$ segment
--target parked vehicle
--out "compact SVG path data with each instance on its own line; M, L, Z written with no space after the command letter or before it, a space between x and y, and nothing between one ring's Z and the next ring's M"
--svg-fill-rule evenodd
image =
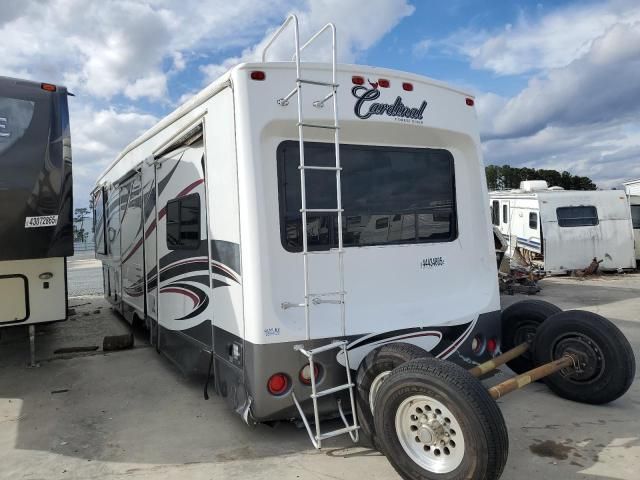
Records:
M507 255L512 256L516 248L527 258L540 263L546 272L559 273L586 268L595 259L601 261L600 268L606 270L633 269L635 265L633 249L633 234L629 206L624 195L619 191L566 191L556 187L549 188L545 181L524 181L518 190L490 192L490 206L493 224L505 235L509 244Z
M261 62L238 65L128 146L97 180L94 193L97 257L102 259L106 297L130 321L147 323L153 345L188 372L207 372L217 393L248 423L301 418L315 447L328 438L347 433L356 442L362 430L405 478L498 479L507 459L508 441L504 419L494 399L514 388L502 385L493 395L475 378L518 355L498 356L501 346L501 317L494 247L473 96L444 84L413 74L356 65L336 65L335 28L330 23L301 47L296 16L290 16L267 45ZM527 356L530 333L541 323L553 341L565 324L573 325L568 341L580 333L594 338L595 345L618 340L617 355L590 366L589 388L601 396L585 395L584 401L607 402L625 393L634 374L625 362L634 355L617 329L599 317L594 331L585 331L582 320L551 322L558 309L543 302L510 313L507 339L524 359L522 365L544 368L544 374L573 379L584 348L579 342L566 342L552 352L540 348L540 357ZM291 25L294 31L294 62L265 62L267 48ZM333 42L331 63L302 63L300 55L309 43L328 33ZM342 418L343 426L326 431L326 417Z
M626 195L629 201L634 232L635 252L635 257L637 262L640 262L640 179L624 183Z
M72 167L67 90L62 86L4 77L0 77L0 212L0 327L29 324L33 341L33 325L41 323L67 319L67 304L66 257L73 255L72 202Z

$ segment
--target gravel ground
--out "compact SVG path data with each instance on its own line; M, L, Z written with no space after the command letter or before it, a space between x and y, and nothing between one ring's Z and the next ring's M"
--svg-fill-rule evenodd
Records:
M93 250L79 253L68 259L67 268L68 266L68 293L69 297L89 295L103 295L103 282L102 277L101 262L95 259Z

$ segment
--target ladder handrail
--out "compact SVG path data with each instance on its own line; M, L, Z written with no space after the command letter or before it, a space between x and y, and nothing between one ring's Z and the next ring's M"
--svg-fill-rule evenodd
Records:
M336 84L336 72L335 68L337 63L337 48L336 29L335 25L331 21L325 25L308 40L299 48L299 53L301 54L303 50L311 44L323 33L328 29L331 29L332 49L332 82ZM296 59L296 52L292 57L292 61Z
M266 60L266 54L268 49L272 46L275 41L283 32L292 20L294 23L294 37L296 49L296 53L300 50L299 43L299 22L297 16L294 14L290 14L285 21L279 28L272 36L267 43L263 49L261 57L263 64Z

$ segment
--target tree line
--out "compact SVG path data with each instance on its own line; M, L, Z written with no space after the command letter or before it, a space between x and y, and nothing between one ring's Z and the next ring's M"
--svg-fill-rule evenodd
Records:
M521 181L528 180L545 180L549 186L558 186L568 190L596 190L597 186L590 178L581 176L573 175L566 171L560 172L556 170L544 169L538 169L523 167L519 168L506 165L501 166L493 165L489 165L485 168L487 183L489 191L495 190L512 189L518 189Z

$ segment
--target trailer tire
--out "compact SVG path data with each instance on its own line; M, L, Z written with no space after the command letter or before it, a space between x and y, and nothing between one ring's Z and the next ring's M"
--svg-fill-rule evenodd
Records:
M453 363L432 358L425 358L409 362L395 369L381 387L376 398L375 424L382 450L394 468L406 480L450 480L462 478L470 480L494 480L500 477L508 456L508 434L502 413L483 385L467 371Z
M361 363L358 369L356 382L357 388L357 413L362 432L376 449L379 449L376 438L373 415L375 397L380 386L386 377L397 367L411 360L430 356L432 355L421 348L409 343L397 342L384 345L375 349L368 353Z
M513 348L526 341L532 342L536 334L538 328L545 320L551 316L561 312L560 308L548 302L540 300L528 300L530 299L517 302L504 309L501 316L501 323L502 335L501 343L502 351L505 352ZM526 353L506 363L515 373L520 374L530 370L536 366L531 351Z
M627 392L633 382L636 365L633 350L625 336L611 321L597 314L586 311L570 310L553 315L541 325L536 336L534 347L535 363L542 364L561 358L567 353L573 354L580 362L583 371L572 374L562 370L542 379L552 391L563 398L583 403L594 404L604 404L615 400Z

